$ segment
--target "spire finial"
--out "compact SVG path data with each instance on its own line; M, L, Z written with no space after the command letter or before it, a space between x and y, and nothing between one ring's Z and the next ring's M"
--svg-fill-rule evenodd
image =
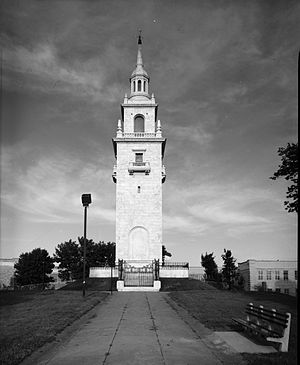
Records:
M138 44L139 45L143 44L142 43L142 34L141 36L142 31L143 30L139 29Z

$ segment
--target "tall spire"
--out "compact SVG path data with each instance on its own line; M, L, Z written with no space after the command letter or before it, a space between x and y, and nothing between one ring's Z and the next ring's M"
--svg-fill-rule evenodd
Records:
M142 30L139 30L138 43L138 45L141 45L142 43L142 35L141 37Z
M133 96L134 100L140 99L138 100L150 98L149 93L149 77L145 69L144 68L142 56L142 42L141 29L139 32L137 46L137 59L136 66L130 77L131 91L129 98L130 100Z
M137 64L135 65L139 66L142 66L143 68L142 53L142 41L141 30L139 31L138 42L138 47L137 60Z
M148 78L148 75L145 69L144 68L142 57L142 41L141 30L139 30L138 43L137 60L136 67L131 76L132 77L139 75L144 76Z

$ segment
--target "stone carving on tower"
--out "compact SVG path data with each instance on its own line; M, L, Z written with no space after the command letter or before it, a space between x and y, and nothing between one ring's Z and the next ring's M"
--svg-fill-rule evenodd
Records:
M161 122L157 119L158 105L155 100L154 94L149 95L149 85L150 79L143 65L142 52L142 40L140 35L138 39L137 61L136 66L130 77L130 93L128 97L125 93L124 101L121 105L121 118L118 122L116 136L113 140L113 144L116 161L112 177L116 185L116 260L131 260L140 261L161 259L162 253L162 185L166 177L163 161L166 139L162 137Z

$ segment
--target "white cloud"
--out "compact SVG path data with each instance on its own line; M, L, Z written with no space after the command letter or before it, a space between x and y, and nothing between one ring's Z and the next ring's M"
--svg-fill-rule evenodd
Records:
M203 223L196 222L192 217L184 216L179 214L174 213L174 214L169 213L163 215L163 229L167 231L172 231L183 232L186 234L194 234L198 235L204 232L207 228L207 224Z
M47 93L54 93L61 92L76 95L82 97L86 97L95 102L102 100L109 101L117 101L119 97L119 85L115 83L105 86L106 70L105 66L101 64L100 60L96 58L89 59L81 63L73 61L72 64L63 63L58 57L56 47L52 44L39 44L35 48L31 49L20 46L11 47L4 50L4 68L9 70L15 73L13 77L4 72L4 79L3 86L10 88L23 87L27 89L32 89Z
M270 231L270 227L274 227L274 222L270 215L260 211L259 207L272 203L278 199L270 192L266 190L250 188L242 183L236 183L232 185L206 183L195 186L170 186L169 191L173 192L164 194L167 213L166 228L179 230L186 232L212 232L216 227L223 226L224 233L234 233L238 227L244 227L243 229L248 231L257 227L262 231ZM174 217L171 215L174 211Z
M236 84L229 87L224 90L221 90L220 95L220 100L223 102L227 103L231 103L235 101L240 97L246 94L248 89L247 88L245 85L240 84Z
M258 216L250 212L245 212L243 208L235 205L228 200L227 202L222 201L221 203L217 201L211 202L211 204L197 205L192 206L187 210L194 216L206 220L218 223L231 224L242 224L265 223L269 223L269 220L263 217Z
M82 161L75 158L60 151L56 151L50 156L39 157L35 162L26 168L20 165L20 158L16 152L12 149L4 148L2 155L3 164L1 172L2 176L1 198L2 204L22 212L26 214L26 218L32 221L39 222L47 222L68 223L81 222L82 218L81 203L80 199L82 193L87 192L93 193L93 200L96 200L101 208L95 209L92 217L110 222L114 221L114 208L112 205L112 195L114 192L111 181L101 179L101 177L111 175L111 171L105 168L99 170L98 165L90 163L86 164ZM97 195L101 184L102 195ZM3 205L2 214L5 214L5 206Z
M191 141L200 145L205 145L209 144L212 140L213 138L212 134L206 132L201 124L197 124L199 125L187 126L172 126L168 131L169 136L170 134L170 138L175 138L182 141Z

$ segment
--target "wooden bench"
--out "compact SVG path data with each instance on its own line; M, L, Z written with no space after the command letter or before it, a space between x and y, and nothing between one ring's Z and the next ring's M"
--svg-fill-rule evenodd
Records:
M240 325L245 329L255 334L260 335L266 339L267 341L279 343L279 351L286 352L288 351L289 337L290 333L291 317L291 313L281 313L273 309L265 309L262 305L258 306L254 306L252 302L246 305L246 320L235 318L231 319Z

